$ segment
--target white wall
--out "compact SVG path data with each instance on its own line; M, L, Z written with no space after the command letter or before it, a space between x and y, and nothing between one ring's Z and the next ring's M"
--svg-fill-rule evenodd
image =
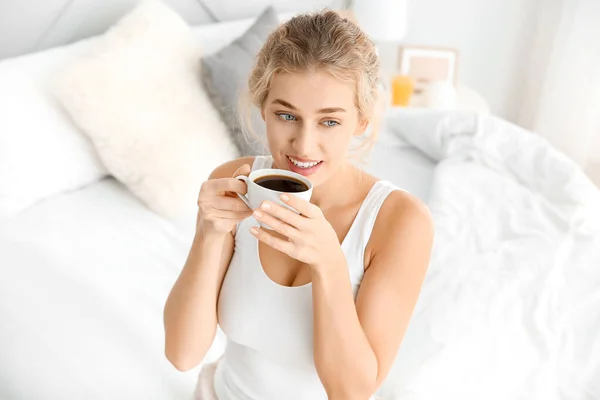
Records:
M0 59L45 49L73 42L77 40L102 33L122 16L132 9L139 0L0 0ZM340 8L344 0L161 0L187 20L192 25L245 18L257 15L269 5L273 5L278 13L299 12L326 7Z
M459 82L476 90L489 102L493 113L512 121L516 121L519 107L521 91L527 60L527 56L531 43L538 0L409 0L408 30L404 43L411 44L448 46L456 48L460 51Z

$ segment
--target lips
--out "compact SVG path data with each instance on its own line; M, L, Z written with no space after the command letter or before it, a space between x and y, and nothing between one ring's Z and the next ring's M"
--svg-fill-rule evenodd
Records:
M311 175L315 173L319 169L323 163L323 161L309 160L299 158L290 156L286 156L290 170L305 176Z
M300 168L308 168L313 167L321 162L321 161L308 160L289 156L287 156L288 160L290 161L296 166Z

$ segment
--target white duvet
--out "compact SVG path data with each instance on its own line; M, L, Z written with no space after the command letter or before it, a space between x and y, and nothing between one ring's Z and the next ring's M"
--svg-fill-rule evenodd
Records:
M397 399L541 399L600 399L600 193L575 164L553 149L538 136L498 119L470 114L410 114L400 111L390 117L390 126L396 133L439 162L434 172L429 202L436 226L436 238L430 266L420 299L390 378L382 390L385 394Z
M114 179L105 179L78 191L55 196L12 219L0 221L0 400L189 400L194 388L197 370L184 373L176 371L165 358L162 319L162 310L169 291L185 261L191 237L189 229L179 229L150 211ZM208 359L214 358L223 342L217 341Z

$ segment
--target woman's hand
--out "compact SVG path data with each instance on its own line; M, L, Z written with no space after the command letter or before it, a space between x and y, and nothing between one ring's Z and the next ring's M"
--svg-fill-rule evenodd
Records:
M199 209L197 225L197 231L201 231L205 235L213 235L211 234L223 235L232 231L238 223L252 214L252 210L238 197L236 193L242 194L246 194L247 190L246 182L233 178L209 179L203 183L199 194L198 203ZM235 172L233 176L244 175L248 175L251 169L249 165L243 165Z
M345 260L336 232L325 218L320 208L313 204L292 195L283 194L280 198L284 203L299 211L300 215L276 203L268 201L263 202L260 209L254 211L254 217L259 221L267 225L286 238L278 237L267 230L257 227L251 228L251 233L261 241L275 249L314 268L326 267L339 264L340 260Z

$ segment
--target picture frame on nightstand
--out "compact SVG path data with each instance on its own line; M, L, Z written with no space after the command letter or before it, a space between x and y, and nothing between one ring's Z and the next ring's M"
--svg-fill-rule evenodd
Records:
M399 74L411 77L414 83L414 93L417 95L423 93L428 85L433 82L444 82L456 87L458 79L458 71L459 53L457 49L443 47L423 46L412 46L406 45L399 48L398 65Z

